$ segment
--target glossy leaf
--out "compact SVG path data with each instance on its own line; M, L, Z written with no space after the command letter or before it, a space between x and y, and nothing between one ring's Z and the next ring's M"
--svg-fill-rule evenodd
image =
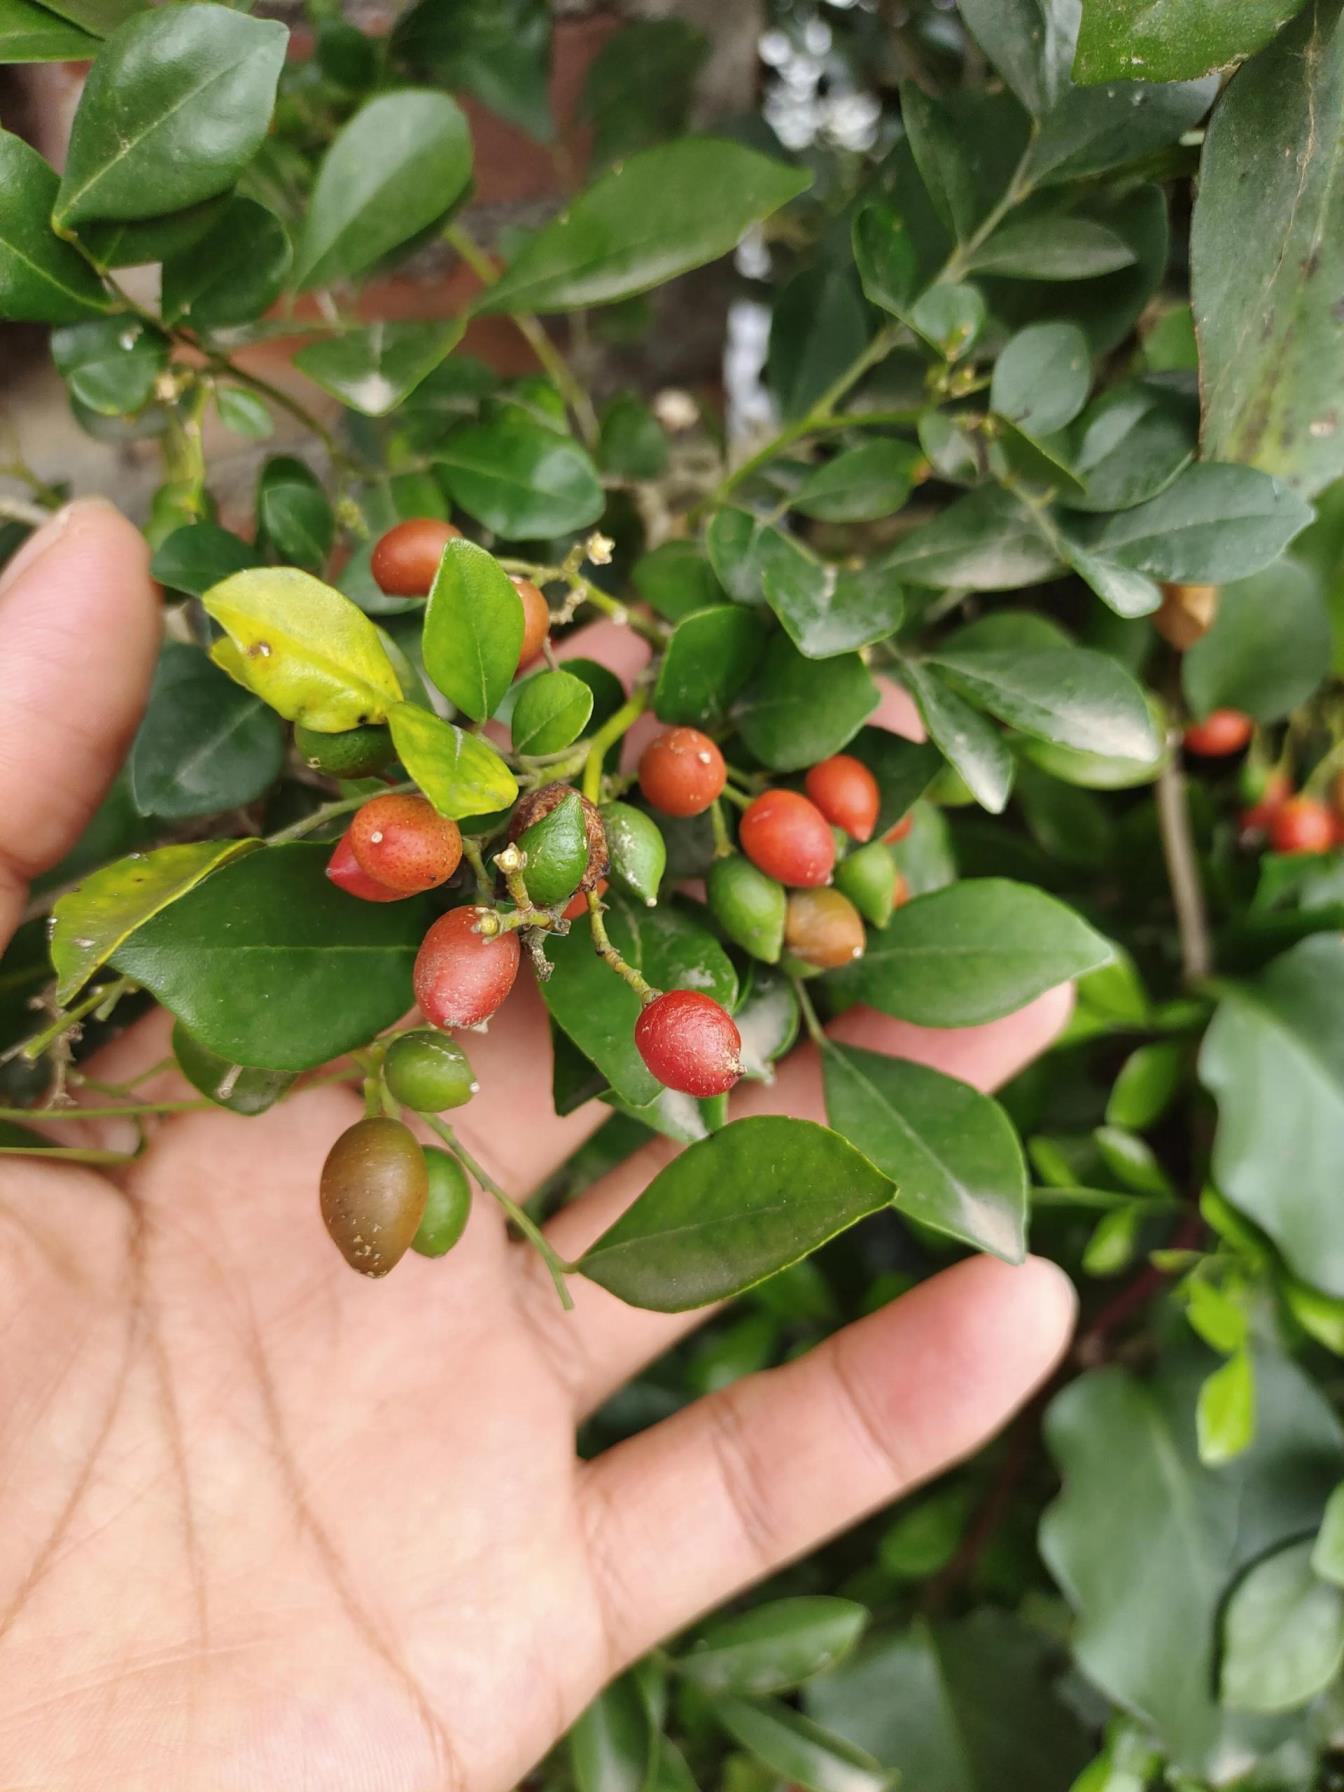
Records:
M198 597L233 574L257 566L260 560L252 545L213 522L203 520L177 529L164 540L153 556L150 569L153 577L167 587Z
M917 743L876 726L862 728L847 749L867 766L877 780L881 805L873 836L880 839L907 815L941 768L941 758L936 748L926 743Z
M90 59L99 49L98 40L80 28L30 0L0 0L0 65Z
M260 317L282 293L294 252L286 230L277 215L249 198L233 198L205 234L180 253L165 260L162 273L161 311L165 320L207 330L250 322Z
M138 319L110 317L67 326L54 332L51 341L52 358L76 400L100 415L115 416L137 412L149 402L157 380L168 364L169 346L167 338Z
M39 153L20 138L0 129L0 317L10 321L71 325L110 309L108 295L82 256L52 232L49 218L59 184L58 177Z
M930 521L914 529L883 558L886 569L909 583L936 586L961 586L975 590L1009 590L1044 581L1057 574L1060 561L1021 500L996 485L986 485L957 499Z
M223 674L200 649L170 640L161 652L147 709L131 751L129 767L133 797L140 812L172 821L239 808L254 800L279 777L285 751L281 725L275 714Z
M324 566L334 536L334 513L324 487L304 462L290 455L277 455L265 462L258 485L257 504L257 541L285 560L315 571Z
M1303 4L1303 0L1228 0L1215 6L1193 7L1180 0L1084 0L1073 69L1074 79L1081 83L1128 81L1140 70L1147 80L1166 82L1192 79L1237 62L1259 50Z
M1021 1262L1026 1251L1027 1171L1015 1130L999 1105L969 1085L926 1066L849 1046L831 1045L822 1054L827 1114L830 1122L896 1184L896 1209L935 1230L1013 1262Z
M224 194L178 211L150 219L87 223L80 226L78 233L80 248L99 268L112 269L156 263L181 254L204 236L230 202L230 195Z
M312 380L351 409L370 416L382 416L397 408L450 352L462 335L462 318L440 323L378 323L306 345L294 357L294 363Z
M287 718L322 732L334 732L386 719L389 707L402 699L401 687L374 626L348 598L305 573L289 568L260 568L237 573L204 593L203 607L225 632L226 641L216 643L211 655L228 673Z
M997 878L966 879L899 907L884 931L871 938L865 959L831 974L836 988L889 1014L927 1026L971 1026L1009 1014L1048 989L1109 962L1113 948L1070 909L1038 889Z
M587 726L593 710L594 697L590 687L567 670L551 670L534 675L520 687L511 720L512 743L517 754L542 755L557 752L577 740Z
M640 557L631 569L631 578L637 592L659 615L674 621L694 611L722 601L724 590L708 557L697 542L673 538ZM739 511L720 513L740 517ZM759 590L754 601L759 602Z
M425 669L438 688L458 708L479 722L490 718L514 678L523 642L524 618L517 591L496 560L486 550L462 537L448 541L430 591L424 619L422 645Z
M214 398L219 420L226 429L250 441L265 441L274 434L274 418L266 402L254 393L242 387L222 385L215 388Z
M1195 453L1198 409L1189 396L1154 382L1134 381L1115 386L1089 406L1073 429L1069 464L1085 485L1085 493L1069 495L1070 508L1100 512L1123 510L1157 495L1183 471Z
M136 853L97 870L55 903L50 946L52 964L57 974L56 999L67 1005L86 982L138 928L176 901L229 860L257 849L258 841L248 840L203 841L162 847L148 853Z
M655 1177L631 1207L583 1253L578 1270L631 1305L666 1312L685 1311L733 1296L810 1253L841 1230L891 1201L894 1192L888 1180L839 1135L808 1121L760 1115L735 1122L688 1149Z
M657 478L667 465L669 449L667 437L653 412L632 394L619 394L602 412L597 461L604 474L627 481L641 481Z
M1001 813L1006 806L1013 782L1013 759L1002 732L961 697L937 673L912 660L903 667L903 676L929 737L959 775L978 803L993 814Z
M1090 278L1130 266L1138 259L1135 251L1118 232L1094 220L1066 215L1041 217L1000 226L973 255L970 265L974 272L1024 280L1069 281Z
M795 494L791 506L806 515L826 521L850 522L880 519L900 510L909 496L924 456L912 445L895 439L875 438L843 452L814 470Z
M1214 1177L1222 1194L1273 1238L1290 1267L1305 1281L1335 1296L1344 1296L1344 1239L1336 1222L1338 1170L1344 1151L1344 1043L1337 1020L1344 1000L1344 940L1333 934L1302 940L1272 963L1257 980L1228 986L1205 1037L1199 1058L1199 1076L1218 1101L1219 1119L1213 1154Z
M103 46L86 81L73 124L64 172L53 209L54 221L67 226L94 219L140 219L177 211L213 197L230 187L260 146L268 129L289 33L277 21L256 19L222 5L197 3L140 12L118 27Z
M438 0L421 0L398 19L392 37L393 54L444 87L467 92L492 111L540 141L550 141L553 131L548 92L552 22L546 0L457 0L447 8Z
M737 603L759 605L764 601L762 585L765 552L782 551L772 545L777 541L785 542L783 553L791 546L787 538L748 511L726 506L714 515L706 531L705 546L710 566L723 591Z
M987 319L985 301L978 288L966 283L939 283L925 291L909 308L908 320L912 328L947 361L954 362L962 358L980 337Z
M172 1050L179 1069L191 1085L216 1104L240 1115L252 1117L267 1111L288 1093L295 1079L291 1072L252 1068L231 1063L205 1048L178 1023L173 1029Z
M684 132L696 81L711 48L707 37L689 21L673 16L633 19L602 45L587 71L581 108L594 127L594 160L601 166Z
M387 718L398 757L439 814L457 819L493 813L509 806L517 797L517 783L504 760L488 740L459 728L418 704L398 703L390 706Z
M519 539L541 539L588 527L601 516L605 501L593 464L585 451L570 438L540 424L514 406L487 421L456 428L436 450L435 458L455 502L496 533Z
M646 1702L633 1676L628 1674L609 1685L581 1715L569 1733L566 1746L577 1792L646 1792L655 1767L659 1737Z
M298 244L294 277L302 290L358 275L444 215L464 191L472 171L471 137L462 110L446 93L409 88L380 94L362 106L335 137L321 162Z
M903 319L918 287L918 256L897 212L883 204L870 202L855 214L852 236L853 253L864 293L870 302Z
M1220 1682L1222 1702L1233 1709L1263 1713L1296 1710L1328 1686L1344 1664L1344 1591L1317 1579L1312 1569L1310 1540L1289 1545L1251 1567L1232 1593L1223 1622L1223 1651Z
M1246 576L1270 564L1311 519L1309 507L1283 484L1252 468L1207 462L1190 466L1154 498L1094 523L1080 524L1076 532L1083 545L1123 566L1163 580L1218 583Z
M751 1697L787 1691L838 1665L858 1643L869 1617L865 1607L850 1600L824 1595L774 1600L746 1612L712 1620L675 1659L676 1672L709 1694L731 1693Z
M325 877L329 845L293 843L251 853L226 867L137 929L115 952L112 965L147 988L205 1047L232 1062L276 1070L308 1070L367 1042L412 1006L411 965L430 918L421 898L383 904L356 901Z
M1071 423L1086 402L1091 376L1091 356L1086 336L1076 325L1064 323L1031 325L1011 338L995 363L990 392L991 408L1033 436L1050 435Z
M1321 377L1340 347L1337 306L1344 274L1344 202L1337 171L1338 143L1344 124L1344 18L1330 0L1313 0L1276 40L1239 73L1214 114L1205 144L1191 238L1193 305L1199 339L1206 455L1254 464L1308 497L1344 470L1344 443L1332 381ZM1279 20L1296 8L1288 1L1276 9Z
M806 1792L886 1792L892 1778L869 1755L780 1702L752 1702L735 1698L719 1698L714 1704L714 1717L741 1746L779 1778Z
M1301 564L1285 560L1246 580L1223 586L1212 628L1181 657L1182 689L1196 717L1219 707L1235 708L1265 723L1280 720L1312 696L1328 673L1333 649L1329 610L1314 576Z
M764 630L759 616L738 605L718 605L686 615L678 622L663 652L653 696L653 710L662 722L705 725L722 722L733 699L746 683L760 658L764 643Z
M797 770L843 750L877 704L879 693L857 653L845 653L816 662L801 655L786 635L778 634L770 641L761 666L737 704L737 723L742 739L761 762L774 770Z
M871 313L848 266L825 263L800 270L782 286L773 308L765 378L784 419L796 419L804 416L865 349L870 335Z
M500 280L477 300L477 311L550 311L603 304L637 293L730 252L747 228L798 195L809 184L806 173L727 140L689 138L640 152L603 176L567 206L558 219L531 239Z

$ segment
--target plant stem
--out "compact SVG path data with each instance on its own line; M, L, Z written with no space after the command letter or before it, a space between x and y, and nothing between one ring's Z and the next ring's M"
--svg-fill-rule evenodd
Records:
M122 1152L99 1148L67 1147L33 1144L0 1146L0 1156L26 1156L39 1159L81 1163L105 1167L129 1165L137 1160L139 1152Z
M266 844L273 846L301 838L324 824L329 820L354 811L371 799L366 793L354 797L338 799L315 810L309 815L270 836L266 836ZM401 794L415 791L417 787L412 780L388 786L382 794Z
M51 510L23 499L0 495L0 518L24 524L34 528L40 527L54 514Z
M513 1200L463 1146L452 1128L438 1117L427 1114L425 1121L484 1190L494 1198L511 1222L525 1235L538 1251L547 1267L562 1305L567 1310L572 1310L574 1304L565 1280L574 1268L558 1255L536 1223L520 1204Z
M590 801L595 803L599 800L603 762L607 751L622 738L648 706L648 691L641 690L634 693L621 708L616 711L592 738L584 763L582 793Z
M820 1049L826 1049L828 1042L814 1005L803 981L793 977L792 982L799 1005L804 1024L810 1039Z
M646 621L626 604L597 585L575 568L538 564L515 558L500 557L498 564L506 571L524 576L540 587L550 583L564 582L571 593L571 607L586 603L620 625L629 627L658 647L664 643L664 633L659 627ZM563 613L552 619L558 622L569 621L571 614Z
M462 836L462 855L471 868L476 885L478 898L483 902L488 902L492 893L491 882L485 868L482 852L476 842L468 836Z
M590 891L587 897L591 934L594 949L603 960L634 992L645 1006L660 993L631 965L625 960L611 941L605 927L602 902L596 891Z
M1213 967L1212 948L1202 883L1191 829L1184 773L1174 750L1159 776L1156 789L1156 804L1159 830L1176 919L1183 978L1186 985L1196 985L1209 977Z
M575 377L564 358L536 317L528 313L509 313L510 319L532 349L537 359L571 410L586 443L591 447L599 435L597 417L587 393ZM460 223L453 222L446 227L443 234L446 241L487 287L496 284L500 274L492 260Z
M67 1107L25 1108L0 1108L0 1121L23 1123L34 1121L60 1122L162 1115L207 1109L216 1105L206 1097L151 1103L127 1103L100 1107L75 1105Z
M710 808L710 816L714 842L714 855L716 859L730 856L734 849L720 799L715 799Z
M7 1061L11 1056L20 1055L28 1062L34 1062L59 1038L105 1004L112 1005L133 988L131 979L119 978L112 983L102 985L92 991L73 1007L58 1014L49 1026L4 1054L0 1062Z

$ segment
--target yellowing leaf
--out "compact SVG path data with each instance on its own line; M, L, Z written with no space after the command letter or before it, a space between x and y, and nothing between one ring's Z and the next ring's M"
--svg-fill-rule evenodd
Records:
M468 733L427 710L408 703L395 704L388 717L396 751L403 764L440 815L457 818L488 814L511 805L517 794L517 783L505 762L488 741Z

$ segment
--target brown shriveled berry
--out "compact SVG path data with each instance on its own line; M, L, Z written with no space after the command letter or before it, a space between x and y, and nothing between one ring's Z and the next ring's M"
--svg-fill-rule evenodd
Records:
M1269 828L1270 843L1275 851L1281 853L1320 853L1330 850L1336 843L1336 822L1330 807L1318 799L1305 796L1295 796L1283 803L1272 818Z
M526 829L549 813L574 792L572 786L562 783L553 783L523 796L515 806L507 831L508 842L516 842ZM608 870L608 849L601 816L595 805L585 797L580 796L588 845L588 865L578 886L578 894L583 895L597 886Z
M413 1241L425 1210L428 1191L428 1174L422 1149L405 1124L389 1117L369 1117L356 1122L336 1139L325 1161L320 1178L320 1208L326 1228L348 1264L365 1276L380 1277L392 1270Z
M741 848L758 868L784 885L810 888L827 882L835 865L836 847L829 822L808 798L787 788L766 791L750 804L738 824Z
M641 755L638 770L639 783L646 800L658 811L674 817L689 817L703 813L722 792L726 779L726 768L720 749L707 735L691 727L680 726L668 729L650 742Z
M402 900L410 893L390 888L371 877L363 870L354 854L349 827L334 849L326 868L326 875L331 882L350 895L366 901L383 902Z
M804 781L805 793L830 823L841 828L855 840L865 842L871 839L880 810L880 791L873 773L857 758L846 754L838 754L816 764L807 771Z
M543 593L535 584L523 577L510 575L522 604L524 623L523 639L518 664L520 669L540 653L548 635L551 621L549 605Z
M1254 723L1249 716L1236 710L1224 708L1214 710L1200 722L1189 724L1184 733L1184 745L1188 751L1202 757L1228 757L1241 751L1250 743L1254 730Z
M699 992L676 989L657 996L644 1007L635 1028L635 1043L647 1067L666 1087L701 1098L727 1093L743 1074L740 1060L741 1038L733 1019L719 1003Z
M426 1019L442 1029L477 1026L497 1010L513 986L520 960L520 945L516 930L490 935L475 930L488 916L494 922L494 911L480 906L453 909L436 920L423 938L414 966L413 984L416 1001Z
M371 799L356 812L348 833L356 861L367 874L385 887L409 894L425 891L443 884L454 874L462 858L461 834L455 821L439 815L424 796L391 793Z
M1207 584L1184 584L1163 582L1160 586L1163 602L1151 619L1159 634L1178 651L1185 651L1203 636L1212 625L1218 605L1218 587Z
M785 926L785 946L791 954L806 964L823 969L830 969L849 963L863 955L866 945L866 934L862 918L854 904L836 888L797 889L789 896Z
M409 598L426 597L431 588L447 542L461 536L462 531L452 524L433 517L417 517L396 524L379 539L372 552L370 566L375 581L385 595Z

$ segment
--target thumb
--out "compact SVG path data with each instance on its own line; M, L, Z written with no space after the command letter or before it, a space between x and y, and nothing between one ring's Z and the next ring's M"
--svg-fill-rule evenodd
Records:
M116 773L142 712L160 637L156 591L148 573L148 548L140 533L106 501L91 499L70 504L38 529L0 573L0 949L19 922L29 880L58 861L74 843Z

